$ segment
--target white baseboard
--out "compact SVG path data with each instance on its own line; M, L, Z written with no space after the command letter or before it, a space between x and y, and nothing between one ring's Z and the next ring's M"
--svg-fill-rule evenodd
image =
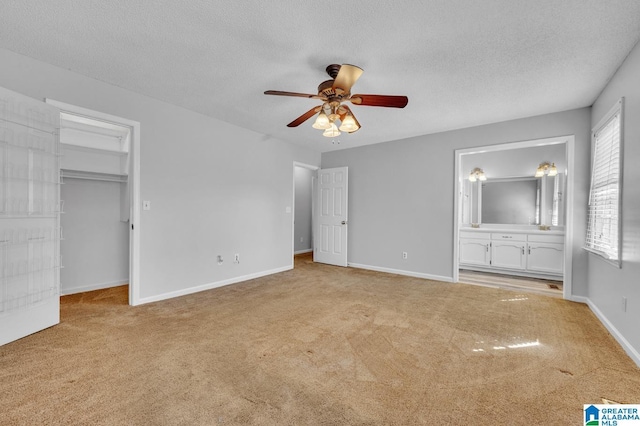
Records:
M61 287L61 295L68 295L97 290L119 286L124 285L129 283L128 277L123 279L114 281L93 284L77 287L67 288Z
M136 305L140 305L159 301L195 293L220 287L270 275L293 269L293 265L290 265L270 270L254 273L219 281L170 292L139 299Z
M407 276L447 282L453 282L452 277L441 276L421 273L411 271L401 270L389 268L367 265L360 264L356 263L348 263L348 266L356 268L388 273Z
M589 299L585 298L587 304L592 311L600 321L607 329L618 342L629 356L631 357L638 367L640 367L640 354L617 329L594 303Z
M565 300L586 304L588 305L589 304L589 300L588 298L584 296L571 295Z
M311 249L306 249L295 251L294 254L295 255L306 253L313 252L313 251L312 247Z

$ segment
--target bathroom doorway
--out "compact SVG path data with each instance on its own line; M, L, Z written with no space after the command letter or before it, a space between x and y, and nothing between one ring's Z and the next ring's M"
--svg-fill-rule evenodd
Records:
M456 151L456 180L454 250L454 282L459 282L560 296L568 299L571 295L571 263L573 177L572 173L574 136L566 136L466 149Z

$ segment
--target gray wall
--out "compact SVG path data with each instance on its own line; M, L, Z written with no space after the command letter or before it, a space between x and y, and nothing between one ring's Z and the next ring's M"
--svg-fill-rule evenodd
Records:
M630 344L634 348L636 361L640 365L640 333L638 327L640 319L640 169L637 165L640 161L640 85L638 79L640 72L640 44L635 47L593 105L591 125L595 126L612 107L619 98L625 97L623 132L624 143L623 148L622 224L622 246L621 253L622 265L620 269L605 262L598 256L589 254L588 271L588 296L594 305ZM622 297L627 297L627 312L622 312Z
M306 168L294 166L295 188L295 204L294 251L296 252L312 250L312 178L316 172Z
M463 177L467 178L470 172L476 167L482 168L487 179L512 177L533 176L539 164L545 161L555 162L559 173L564 172L567 166L565 150L565 144L539 146L469 154L462 155L461 164L461 172Z
M139 228L141 233L140 294L143 302L170 296L201 286L291 267L292 259L293 161L319 166L320 154L166 103L113 86L5 50L0 48L0 86L37 99L48 98L141 122L141 198L151 201L152 210L142 212ZM214 259L219 253L225 257L225 262L219 266ZM232 258L234 253L240 253L241 262L234 265Z
M590 146L590 107L575 110L504 122L327 153L322 155L322 168L349 166L349 235L348 262L405 271L451 280L453 272L454 230L455 150L459 149L567 135L575 135L574 225L575 237L573 245L573 291L575 295L586 295L586 255L582 249L586 217ZM408 252L408 259L402 260L402 251Z
M65 179L61 189L61 198L64 202L64 214L60 216L64 239L61 243L61 251L64 267L61 271L61 290L63 294L68 294L129 283L129 232L128 223L120 222L120 184L115 182L96 181L76 179Z

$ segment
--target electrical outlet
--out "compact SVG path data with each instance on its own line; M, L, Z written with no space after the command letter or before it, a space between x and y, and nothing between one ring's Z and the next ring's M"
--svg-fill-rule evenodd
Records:
M218 265L221 265L223 263L224 259L222 255L218 255L217 257L217 261Z
M300 237L300 242L303 242L304 241L304 237Z
M622 297L622 304L621 309L622 307L622 312L626 312L627 308L627 299L626 297Z
M402 258L406 260L407 258L408 260L408 253L406 252L402 252Z
M234 263L238 264L239 262L240 264L240 256L237 252L235 255L234 253Z

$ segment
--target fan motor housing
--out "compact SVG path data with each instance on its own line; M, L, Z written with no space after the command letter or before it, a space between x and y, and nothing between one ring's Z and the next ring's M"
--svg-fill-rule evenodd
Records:
M335 91L333 90L333 86L334 80L327 80L323 82L318 86L318 95L322 95L328 98L335 96Z

